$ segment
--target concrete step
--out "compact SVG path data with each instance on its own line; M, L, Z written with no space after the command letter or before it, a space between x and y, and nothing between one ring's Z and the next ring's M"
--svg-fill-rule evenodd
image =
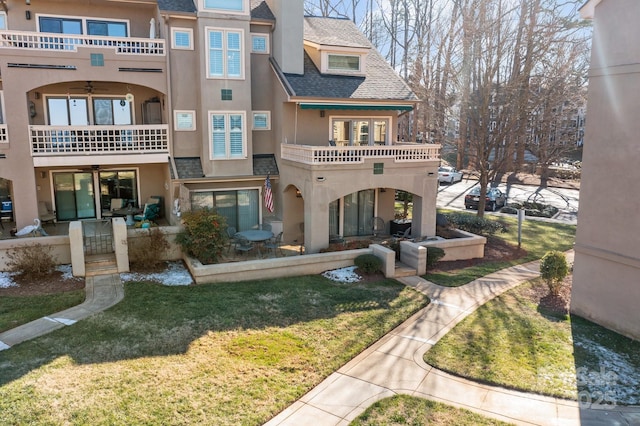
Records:
M91 276L104 275L118 273L116 259L114 254L102 254L98 255L93 255L85 257L85 274L87 277Z
M416 269L410 267L400 262L396 261L395 266L395 278L411 276L415 276L417 273Z

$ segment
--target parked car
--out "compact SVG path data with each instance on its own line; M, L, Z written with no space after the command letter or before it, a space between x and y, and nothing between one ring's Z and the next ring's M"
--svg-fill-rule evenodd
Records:
M463 177L463 173L458 171L452 167L443 166L438 168L438 183L447 183L452 184L456 182L460 182Z
M494 187L487 188L485 207L485 210L489 210L494 211L505 206L506 204L506 194L499 189ZM468 210L472 208L477 209L479 204L480 194L480 187L475 185L465 196L465 206Z

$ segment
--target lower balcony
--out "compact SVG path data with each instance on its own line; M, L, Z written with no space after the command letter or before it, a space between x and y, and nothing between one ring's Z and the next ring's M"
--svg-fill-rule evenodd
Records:
M391 159L395 162L413 162L440 161L440 145L430 144L404 143L391 145L357 146L320 146L285 144L281 144L281 153L282 159L310 165L345 164L354 164L363 163L369 159Z

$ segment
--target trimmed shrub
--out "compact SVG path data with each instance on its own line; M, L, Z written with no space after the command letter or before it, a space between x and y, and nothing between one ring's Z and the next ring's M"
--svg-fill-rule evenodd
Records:
M449 222L456 228L478 235L489 236L493 235L499 231L502 232L506 232L506 228L505 225L497 221L463 213L452 213L446 215Z
M55 260L51 253L52 249L50 246L44 246L37 243L32 245L17 248L7 253L8 260L7 264L10 270L27 279L44 277L52 273L55 269Z
M146 234L135 239L129 239L129 248L128 246L130 265L137 270L154 270L164 264L163 255L170 246L165 236L159 228L147 229Z
M382 265L382 261L376 256L372 254L365 254L358 256L354 259L354 263L358 269L365 273L373 273L377 272L381 269Z
M541 277L545 280L548 286L550 293L555 296L559 295L560 290L564 279L568 274L569 270L565 255L558 251L549 251L541 258L540 267Z
M437 247L427 247L427 254L426 265L428 269L433 267L442 257L444 257L445 253L444 249Z
M186 253L197 258L202 264L210 264L217 263L227 243L228 237L226 233L226 222L225 218L219 215L212 209L207 208L200 210L182 213L182 218L183 230L176 237L176 241Z

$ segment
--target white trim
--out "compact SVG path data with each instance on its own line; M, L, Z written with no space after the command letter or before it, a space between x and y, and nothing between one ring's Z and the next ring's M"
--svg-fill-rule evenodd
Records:
M199 10L206 12L226 14L239 15L249 15L250 7L249 0L242 0L243 10L241 11L236 11L232 10L224 9L209 8L205 7L205 0L199 0Z
M193 29L189 28L181 27L171 27L171 48L177 50L194 50ZM181 46L177 46L175 43L175 35L177 32L188 33L189 39L189 44L187 47Z
M251 34L250 32L251 40L251 53L260 54L270 54L270 39L269 34L265 33L258 33L252 32ZM253 49L254 43L253 45L253 41L254 37L260 37L265 38L265 50L263 51L258 51Z
M196 114L195 110L174 110L174 131L196 131ZM191 126L187 128L188 127L179 127L178 124L180 120L178 120L178 115L182 115L186 118L187 114L191 116Z
M333 74L356 75L366 75L366 55L358 53L353 53L330 51L321 51L321 73ZM359 69L355 70L341 69L329 68L329 55L334 56L340 56L359 57Z
M213 110L209 110L207 114L208 128L208 137L209 159L213 161L224 160L243 160L247 158L247 143L248 127L246 111ZM230 115L241 115L243 120L242 139L242 156L232 157L230 154L230 136L229 119ZM212 120L212 115L225 115L225 157L214 157L213 137Z
M245 35L243 29L233 28L209 27L205 27L204 31L206 40L205 46L206 74L206 79L218 79L241 80L245 80L245 60L244 58L246 46L244 44L244 39ZM209 36L210 32L222 32L223 36L223 56L222 54L223 62L223 76L212 76L211 71L209 67L210 63L210 46L209 42L210 38ZM240 76L229 76L228 74L227 49L228 51L227 42L227 33L238 33L240 36Z
M258 110L256 111L252 111L252 130L259 131L271 130L271 112L267 110L261 111L263 110ZM266 127L256 127L255 124L255 118L256 114L265 114L266 116Z

